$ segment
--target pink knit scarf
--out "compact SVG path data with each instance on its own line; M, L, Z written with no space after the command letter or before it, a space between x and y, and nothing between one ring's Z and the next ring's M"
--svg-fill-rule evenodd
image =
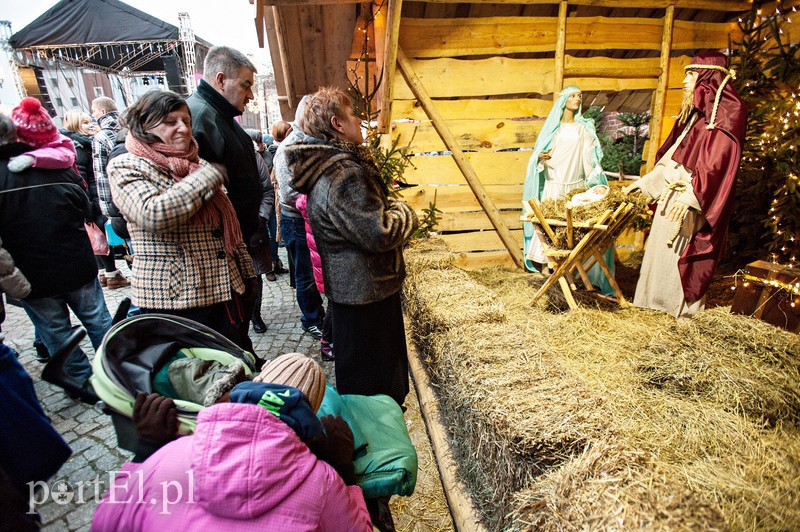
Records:
M162 142L147 144L135 138L133 134L127 134L125 145L129 153L147 159L178 182L191 173L200 168L197 141L192 137L188 153L178 150ZM221 224L223 228L223 239L226 251L231 254L243 240L236 213L228 197L220 187L215 193L210 200L202 205L188 221L193 225L208 225L217 227Z

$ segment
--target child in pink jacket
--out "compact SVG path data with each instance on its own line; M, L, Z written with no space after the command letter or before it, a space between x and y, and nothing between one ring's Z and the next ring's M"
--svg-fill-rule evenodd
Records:
M300 212L304 219L307 245L308 245L315 283L320 294L324 294L325 292L321 260L310 224L307 209L307 194L299 194L296 201L296 207ZM334 361L335 357L333 349L332 328L333 312L329 305L323 320L323 336L320 341L321 346L320 351L321 358L326 361Z
M180 438L166 445L141 464L131 463L124 465L96 510L91 529L96 532L149 531L298 531L371 531L372 527L361 489L355 485L347 486L332 466L317 459L289 425L262 406L252 404L222 403L201 410L194 435ZM267 385L263 383L245 383L249 385Z
M13 172L20 172L31 167L49 169L62 169L73 167L78 175L80 174L75 164L77 155L73 142L67 137L59 133L55 125L42 107L38 99L27 97L12 112L11 117L16 127L16 133L19 141L37 148L16 157L12 158L8 165L8 169Z

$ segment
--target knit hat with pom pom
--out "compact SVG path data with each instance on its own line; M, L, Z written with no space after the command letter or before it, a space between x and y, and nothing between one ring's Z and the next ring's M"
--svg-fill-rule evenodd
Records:
M16 127L17 138L22 142L34 147L38 147L59 138L59 133L57 128L48 114L42 107L40 102L36 98L30 97L25 97L17 107L12 110L11 117L13 122Z

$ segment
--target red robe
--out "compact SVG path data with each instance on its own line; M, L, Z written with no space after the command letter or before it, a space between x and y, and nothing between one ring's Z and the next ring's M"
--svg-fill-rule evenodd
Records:
M742 100L729 82L725 85L716 115L714 129L707 129L712 112L715 96L725 74L717 70L699 69L694 94L696 120L691 129L673 156L673 160L683 165L691 171L693 188L706 222L693 237L678 261L678 265L685 298L691 303L703 297L711 284L716 267L724 252L730 216L732 211L736 177L741 157L746 125L746 112ZM691 64L703 64L727 67L727 57L717 52L706 52L694 57ZM671 147L683 130L683 124L676 123L668 137L657 153L658 160Z

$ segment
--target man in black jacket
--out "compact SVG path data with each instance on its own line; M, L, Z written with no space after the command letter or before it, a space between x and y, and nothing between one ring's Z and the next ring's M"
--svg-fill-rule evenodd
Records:
M256 68L244 54L230 47L217 46L210 49L205 59L203 77L197 89L187 100L192 116L192 133L198 143L200 157L210 162L222 164L227 171L227 191L236 213L244 241L249 242L251 237L258 232L259 224L259 211L261 196L261 184L253 144L249 136L234 119L244 112L246 104L254 98L252 89ZM233 317L238 321L242 339L247 339L256 281L254 277L249 283L249 289L242 303L245 310L242 316Z

